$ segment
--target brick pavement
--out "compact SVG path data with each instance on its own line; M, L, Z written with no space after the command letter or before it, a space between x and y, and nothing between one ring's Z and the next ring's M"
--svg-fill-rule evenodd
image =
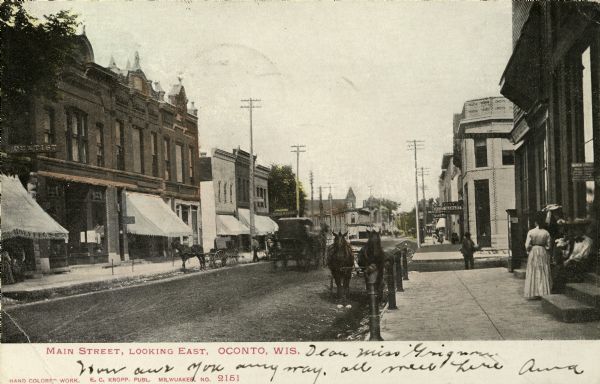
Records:
M540 301L528 301L522 297L524 280L516 279L504 268L492 268L471 270L418 273L410 271L409 280L404 282L405 291L396 293L398 310L386 310L382 317L382 337L386 340L509 340L527 339L531 340L554 339L600 339L600 322L569 324L558 321L542 310Z

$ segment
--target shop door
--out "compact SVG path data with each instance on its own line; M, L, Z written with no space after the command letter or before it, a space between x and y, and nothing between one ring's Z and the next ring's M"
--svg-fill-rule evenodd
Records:
M485 180L474 180L475 194L476 221L477 241L481 247L491 247L491 233L490 210L489 187L489 180L485 179Z

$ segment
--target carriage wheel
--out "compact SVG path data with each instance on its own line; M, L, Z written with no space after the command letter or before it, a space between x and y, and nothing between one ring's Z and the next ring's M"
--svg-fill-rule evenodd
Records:
M220 267L222 267L226 266L228 257L226 252L225 252L222 250L218 250L215 255L215 259L220 261Z
M209 256L209 266L214 269L218 268L217 267L216 260L217 260L217 256L219 252L218 250L217 252L213 253L212 252Z

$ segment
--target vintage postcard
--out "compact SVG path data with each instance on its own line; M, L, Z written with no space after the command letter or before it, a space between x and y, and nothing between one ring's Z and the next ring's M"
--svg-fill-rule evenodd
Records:
M1 3L1 154L2 310L0 384L215 382L246 383L426 382L431 383L600 383L600 234L600 2L473 1L10 1Z

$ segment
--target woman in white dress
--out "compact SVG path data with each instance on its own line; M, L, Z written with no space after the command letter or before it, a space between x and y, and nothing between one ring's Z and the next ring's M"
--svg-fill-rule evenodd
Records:
M543 228L545 221L545 215L540 211L536 216L536 227L530 230L527 235L525 246L528 253L528 259L524 291L524 297L528 299L535 299L551 293L552 283L550 268L550 256L549 251L551 247L551 237L548 231Z

